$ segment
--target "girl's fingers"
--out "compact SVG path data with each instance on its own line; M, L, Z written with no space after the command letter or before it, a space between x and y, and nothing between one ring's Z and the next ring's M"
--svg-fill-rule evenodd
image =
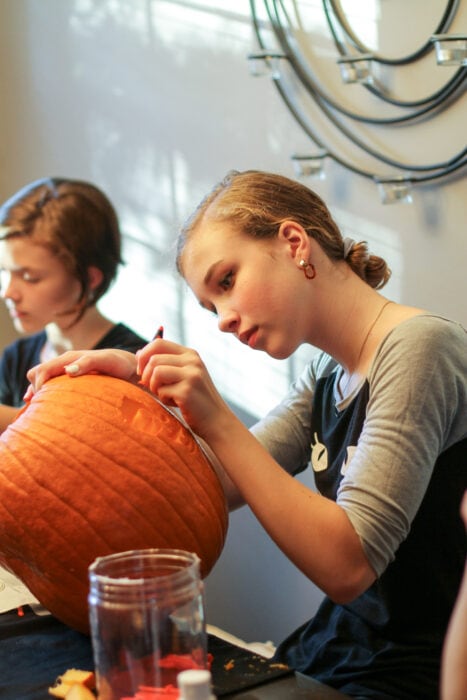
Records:
M130 352L114 349L88 351L73 351L67 352L54 359L36 366L27 373L27 377L30 382L32 392L38 391L47 380L65 373L72 377L93 373L101 373L130 381L135 378L136 370L136 357Z
M141 376L139 383L160 398L160 390L166 386L165 396L169 393L174 393L178 391L179 384L184 381L184 376L185 372L183 368L168 364L157 364L149 363Z
M27 378L30 383L30 388L29 392L33 392L38 391L47 380L55 376L58 376L64 373L65 369L64 369L67 364L75 363L80 357L82 353L74 352L67 352L57 358L35 366L27 372Z
M34 390L32 386L30 384L27 388L25 393L23 397L23 401L26 402L30 401L32 398L34 394Z
M184 348L183 352L179 352L181 346L178 346L178 351L175 353L154 354L146 358L146 363L140 374L140 383L154 393L157 394L162 386L172 386L174 391L176 385L178 392L183 382L186 391L197 384L201 386L208 381L208 373L198 354L195 351Z
M141 377L147 364L152 357L163 355L168 356L175 356L183 354L187 351L187 348L176 343L158 338L149 343L136 353L137 363L137 372Z

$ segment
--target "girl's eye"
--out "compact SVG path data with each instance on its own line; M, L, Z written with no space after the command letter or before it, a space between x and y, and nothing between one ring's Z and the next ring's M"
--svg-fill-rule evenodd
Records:
M1 268L0 273L0 284L2 288L6 288L10 284L12 280L16 280L23 281L30 284L34 284L40 282L41 280L40 276L35 275L28 271L14 271L12 272Z
M22 279L27 282L32 283L36 283L40 281L40 278L28 272L24 272L22 276Z
M234 272L230 271L220 280L219 285L220 286L225 290L229 289L232 285L233 275L233 273Z

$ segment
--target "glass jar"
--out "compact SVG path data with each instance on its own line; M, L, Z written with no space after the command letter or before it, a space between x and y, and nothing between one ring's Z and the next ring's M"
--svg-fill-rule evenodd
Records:
M135 698L144 690L156 692L158 700L178 697L177 674L185 669L206 669L207 649L204 610L204 588L199 571L199 559L196 554L179 550L165 549L147 549L130 551L97 558L89 568L90 591L88 597L92 640L99 700L118 700Z

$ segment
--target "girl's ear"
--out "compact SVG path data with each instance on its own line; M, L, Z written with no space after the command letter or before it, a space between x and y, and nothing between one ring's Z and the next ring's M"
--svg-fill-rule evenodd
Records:
M89 289L93 291L100 285L103 279L103 271L98 268L94 266L88 266L88 273Z
M292 259L299 261L303 259L308 260L310 253L310 238L302 226L296 222L287 220L281 223L277 237L288 245Z

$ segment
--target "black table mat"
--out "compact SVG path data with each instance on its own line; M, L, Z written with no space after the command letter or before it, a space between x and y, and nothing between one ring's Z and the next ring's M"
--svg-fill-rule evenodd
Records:
M14 611L0 614L0 700L49 700L48 687L54 684L55 679L69 668L94 669L90 638L72 630L51 616L37 616L26 606L22 618ZM211 669L214 693L219 697L227 697L235 692L251 688L288 674L293 671L212 635L208 635L208 651L212 656Z
M208 635L208 651L213 657L211 668L214 695L219 698L228 696L234 693L252 688L290 674L294 672L282 664L278 664L250 651L234 645L215 636Z
M55 679L69 668L94 669L90 638L67 627L50 615L40 616L35 614L26 606L22 618L14 611L0 614L0 700L53 700L48 693L48 687L54 684Z

